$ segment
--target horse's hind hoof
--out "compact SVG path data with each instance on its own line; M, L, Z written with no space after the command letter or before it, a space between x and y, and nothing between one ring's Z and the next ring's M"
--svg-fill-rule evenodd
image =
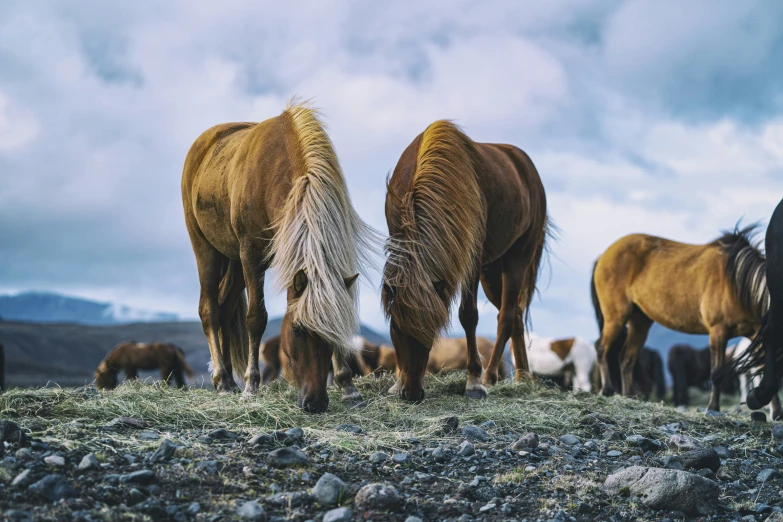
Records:
M478 386L470 389L466 389L465 394L466 397L474 399L486 399L488 394L486 389L482 386Z
M601 395L606 397L614 395L615 393L614 389L611 387L603 387L601 390Z
M760 409L770 403L771 397L765 401L762 392L759 388L754 388L748 392L746 399L746 405L749 409L754 410Z

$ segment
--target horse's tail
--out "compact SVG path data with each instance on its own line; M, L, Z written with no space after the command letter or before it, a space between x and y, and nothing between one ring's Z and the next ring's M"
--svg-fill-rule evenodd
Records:
M176 350L175 356L177 360L177 363L187 376L192 379L195 378L195 374L192 368L187 363L185 358L184 351L180 348L175 346Z
M524 276L522 288L520 295L520 304L524 312L524 324L529 327L530 306L537 289L538 276L542 259L548 248L547 243L547 239L555 239L555 234L557 228L549 217L545 216L543 229L535 249L533 257L527 271Z
M596 289L594 276L598 261L596 261L593 266L593 269L591 273L591 297L599 332L599 341L603 331L604 319L601 309Z
M765 355L765 348L762 342L765 333L769 325L769 312L763 316L760 329L752 340L747 349L738 355L735 353L733 358L722 366L712 371L712 382L714 386L723 389L729 388L734 381L744 374L751 374L755 375L761 373Z
M245 293L241 291L229 328L230 347L229 351L231 363L234 374L243 380L244 371L247 367L249 358L249 340L246 326L247 304ZM240 266L237 262L229 261L224 266L219 291L219 301L221 305L235 283L235 278L243 276L236 273ZM222 327L218 337L222 339Z
M741 303L744 308L758 318L767 313L770 303L770 298L766 280L766 259L754 237L759 227L758 222L741 229L738 224L733 231L726 231L723 236L715 242L725 257L725 271L732 284Z

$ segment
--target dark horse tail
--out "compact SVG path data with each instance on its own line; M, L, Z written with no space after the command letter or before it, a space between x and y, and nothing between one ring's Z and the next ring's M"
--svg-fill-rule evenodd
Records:
M242 378L247 367L249 358L249 340L246 327L247 301L244 290L238 296L236 307L230 323L229 330L230 345L229 350L231 363L234 374ZM233 286L237 283L236 278L242 278L240 263L232 261L227 261L222 268L222 277L219 289L219 305L223 304L227 298ZM218 336L222 339L222 326Z
M604 318L601 310L600 305L598 298L594 279L594 275L597 264L597 259L593 266L593 269L591 273L591 297L598 326L599 336L598 340L596 343L600 342L600 338L603 332Z
M712 374L712 383L720 388L728 388L740 374L749 373L759 373L764 358L763 337L768 324L769 294L766 282L766 259L754 242L754 235L760 225L752 224L742 229L737 225L733 231L724 232L723 236L715 242L726 257L725 270L732 283L738 297L743 306L757 317L761 317L761 328L746 351L723 366L714 370Z
M195 376L195 374L191 367L186 363L184 351L178 346L174 346L176 350L175 356L177 359L177 363L179 366L185 373L189 378L193 379Z

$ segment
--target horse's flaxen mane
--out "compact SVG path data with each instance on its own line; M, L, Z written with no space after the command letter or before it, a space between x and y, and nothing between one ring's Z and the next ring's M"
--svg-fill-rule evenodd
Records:
M725 269L732 281L743 306L750 311L760 320L769 308L769 295L766 282L766 258L759 248L759 243L753 240L760 224L752 224L742 229L738 225L731 231L724 231L722 236L714 242L726 256Z
M404 194L390 194L398 199L401 221L398 234L388 240L386 246L388 258L384 273L383 305L387 317L393 319L397 326L426 344L431 343L440 331L448 324L450 303L444 304L432 283L443 282L445 296L453 300L460 286L464 285L479 261L483 240L484 201L478 183L473 158L475 151L473 142L452 122L441 120L433 123L423 132L411 185Z
M319 112L307 103L292 100L282 114L288 118L302 167L301 171L294 173L293 185L280 218L275 224L276 232L268 254L278 272L278 288L289 288L297 271L304 270L308 280L307 286L301 297L290 303L293 323L318 335L339 351L348 351L358 323L356 285L347 291L343 279L364 271L368 263L367 254L374 238L372 230L362 222L352 206L339 162L331 141L319 119Z

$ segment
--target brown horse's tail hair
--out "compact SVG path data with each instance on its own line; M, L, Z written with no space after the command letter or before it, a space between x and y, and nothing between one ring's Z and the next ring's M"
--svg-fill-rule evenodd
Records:
M176 356L178 364L188 377L192 379L195 377L195 374L191 367L187 363L185 357L184 351L180 348L175 346L176 350Z
M524 311L524 315L523 320L526 328L530 328L530 308L534 295L538 291L537 287L538 277L544 255L550 251L547 243L547 239L553 240L556 239L557 228L548 215L544 224L543 232L535 249L533 258L523 279L522 290L520 294L520 305Z
M598 327L599 335L599 342L603 331L604 319L599 302L595 284L594 276L598 261L596 261L593 266L593 269L591 273L591 298L595 314Z
M244 291L240 293L229 329L230 344L229 351L232 368L234 373L240 380L244 380L244 372L247 367L249 358L249 340L246 327L247 301ZM239 267L238 263L229 261L223 266L223 276L221 280L219 291L219 301L222 305L235 282L235 278L243 276L235 272ZM222 328L218 335L222 338Z

